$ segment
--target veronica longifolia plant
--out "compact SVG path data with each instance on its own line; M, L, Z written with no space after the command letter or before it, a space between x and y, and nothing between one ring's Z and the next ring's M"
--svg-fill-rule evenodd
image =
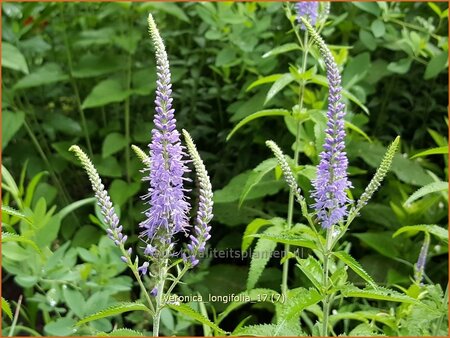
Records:
M272 141L266 141L267 146L274 152L292 194L300 205L302 213L312 230L314 244L310 243L305 247L316 248L316 253L322 264L321 268L322 280L316 280L317 269L313 274L308 270L315 259L311 257L305 260L298 258L300 268L311 281L318 291L312 290L308 296L316 302L321 301L323 305L322 328L315 333L327 336L330 329L329 324L329 312L336 295L340 291L336 284L343 278L345 286L345 278L329 277L330 271L337 274L335 267L331 268L333 256L340 260L371 285L373 291L377 287L373 280L347 252L333 250L339 240L346 232L350 224L378 188L388 171L399 143L398 136L387 151L376 173L364 192L356 203L350 200L347 193L352 186L347 173L348 161L345 149L345 139L346 135L344 127L345 106L342 100L341 76L337 65L331 52L324 41L313 27L318 19L318 4L310 2L296 3L297 15L301 30L305 30L318 49L324 61L326 70L329 90L328 96L327 123L325 131L325 140L317 169L317 176L312 182L313 188L312 196L315 202L309 207L301 193L294 174L280 148ZM282 243L299 243L299 239L294 239L290 236L296 232L287 227L287 237L282 237ZM421 278L421 271L423 271L424 259L420 258L416 268L416 278ZM321 235L321 228L325 233L326 240ZM285 285L285 277L281 286ZM296 156L293 163L297 163ZM307 47L307 42L302 45Z
M140 223L141 232L140 237L143 243L144 262L140 263L138 256L132 257L132 247L126 247L127 238L120 223L109 196L94 166L86 154L77 145L70 148L80 160L89 177L103 217L106 224L108 237L118 246L122 253L121 260L131 268L146 298L153 321L153 335L158 337L161 310L168 305L171 293L188 269L196 266L210 236L211 227L208 225L213 216L212 211L213 204L212 189L207 171L188 132L183 130L188 153L195 168L200 188L198 210L193 227L189 223L189 212L191 208L186 195L189 190L184 187L184 182L189 179L184 176L188 172L185 148L181 143L180 134L176 128L175 111L173 107L171 76L168 59L164 44L152 16L149 14L148 21L150 34L156 51L157 85L155 104L154 127L148 155L136 146L132 147L145 166L143 170L146 174L143 180L149 182L148 193L142 197L149 206L145 213L146 219ZM189 242L181 252L182 259L178 259L175 251L177 244L175 238L180 232L189 238ZM148 274L152 281L152 287L150 293L146 288L141 277ZM176 268L177 274L173 275L170 271Z

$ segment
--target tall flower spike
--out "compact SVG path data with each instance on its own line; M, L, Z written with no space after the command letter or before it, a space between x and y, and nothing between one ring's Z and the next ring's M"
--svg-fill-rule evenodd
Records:
M109 238L118 246L122 245L127 241L127 236L122 234L122 227L119 223L119 219L115 211L109 196L103 185L100 177L97 171L88 156L83 152L79 146L73 145L68 149L71 151L78 157L87 173L96 197L98 205L100 206L102 215L106 224L108 225L107 233ZM131 248L129 248L127 252L129 257L131 254ZM123 261L126 262L128 261L127 257L124 257Z
M415 265L415 279L417 283L421 284L423 279L424 270L425 270L426 259L430 242L430 235L427 233L425 233L425 237L418 259L417 263Z
M211 183L207 171L192 139L188 132L186 130L182 130L186 143L189 154L193 162L196 172L200 188L199 197L199 204L197 213L196 222L194 229L194 234L190 236L191 242L187 246L187 255L183 254L183 258L186 263L191 264L192 267L198 264L198 253L204 252L206 242L211 236L210 234L211 226L208 225L213 216L212 210L213 208L213 195Z
M282 170L285 180L290 188L293 192L298 202L301 203L302 198L301 195L301 191L294 176L288 163L286 160L285 156L282 151L273 140L266 141L266 145L271 149L275 156Z
M347 213L347 209L346 205L349 201L345 191L352 186L347 177L348 160L346 155L344 142L346 134L344 128L345 105L341 101L341 77L336 63L329 49L323 40L306 19L301 18L312 38L318 47L325 62L329 88L328 109L327 116L328 120L327 124L325 142L323 146L324 150L320 153L320 161L317 172L317 178L313 181L314 191L312 194L316 202L313 206L317 212L317 216L321 222L322 227L327 229L341 221Z
M388 148L382 160L380 165L375 174L356 204L355 213L358 213L361 208L365 206L374 193L379 187L384 178L389 170L395 154L398 148L400 138L398 135L396 138Z
M152 132L152 140L150 146L150 173L146 179L150 181L150 187L147 194L143 197L151 207L144 213L148 218L139 225L144 229L142 235L147 237L151 242L155 237L169 246L173 234L186 231L188 225L188 219L189 205L186 201L183 185L183 174L188 171L183 158L184 152L180 142L180 135L176 128L176 120L173 115L175 111L172 107L172 101L171 76L168 59L164 44L152 16L148 16L149 31L156 51L157 77L157 86L155 104L154 128Z
M319 8L319 2L315 1L302 1L297 3L296 2L295 7L297 14L297 19L300 24L301 29L304 30L306 29L305 25L302 22L302 18L303 18L309 21L313 27L316 23L318 18L319 12L318 14Z

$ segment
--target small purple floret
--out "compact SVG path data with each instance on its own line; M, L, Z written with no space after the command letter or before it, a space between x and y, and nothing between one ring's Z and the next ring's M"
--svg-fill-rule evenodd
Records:
M302 30L306 30L306 28L303 23L302 23L300 18L302 17L308 20L311 24L313 27L316 23L318 18L319 3L315 1L302 1L295 4L295 8L297 12L297 19L299 22Z

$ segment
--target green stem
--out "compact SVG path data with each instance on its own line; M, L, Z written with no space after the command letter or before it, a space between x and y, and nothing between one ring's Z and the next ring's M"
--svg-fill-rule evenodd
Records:
M173 289L179 282L184 275L188 270L189 268L188 266L184 266L184 267L181 272L180 272L176 278L172 283L165 294L166 294L167 297L170 297L171 292Z
M437 325L434 331L434 336L438 336L439 331L442 325L442 323L444 319L445 315L441 315L439 319L438 320ZM443 299L444 303L444 305L446 305L448 301L448 282L447 285L444 295Z
M14 318L11 326L10 329L8 337L14 336L13 335L14 331L17 323L20 310L22 299L22 295L20 295L18 301L14 316Z
M329 264L329 259L331 251L332 245L332 235L334 227L335 226L331 226L327 231L325 252L323 253L324 257L323 272L323 280L322 282L325 295L323 302L323 317L322 336L328 336L328 326L329 314L331 299L331 295L328 295L328 286Z
M65 27L64 26L63 33L63 37L66 53L67 60L69 69L69 73L70 81L74 91L78 110L80 115L86 142L90 156L93 157L93 153L88 131L87 126L85 115L82 106L79 92L77 84L73 75L73 65L71 52L69 44ZM60 14L61 12L62 22L66 22L67 18L64 17L63 5L59 8L61 9Z
M125 134L126 146L125 148L126 164L127 182L130 183L130 179L131 175L130 170L130 96L126 96L124 113L125 127ZM130 92L131 84L131 75L132 59L132 55L128 53L128 57L127 80L127 86L126 88L127 92Z
M288 214L287 219L286 230L290 230L292 226L293 221L294 201L295 200L294 191L290 190L289 196L288 207ZM283 264L282 280L281 289L283 296L287 297L288 284L287 286L289 266L289 260L287 259ZM301 125L301 121L298 121L297 124L295 141L294 156L294 165L297 166L299 159L299 142ZM306 72L308 53L308 36L307 32L305 32L303 44L304 50L303 60L301 68L301 72L304 73ZM301 111L303 108L303 99L305 86L305 82L301 81L299 88L299 110ZM290 245L285 243L284 249L284 253L287 255L290 250ZM297 31L293 25L293 27L295 32L298 39L300 39ZM298 41L301 43L301 40Z

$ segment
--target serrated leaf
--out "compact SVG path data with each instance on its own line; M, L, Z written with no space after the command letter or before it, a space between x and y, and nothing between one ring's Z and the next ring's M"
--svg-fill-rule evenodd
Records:
M448 242L448 230L437 225L432 225L434 224L428 225L422 224L420 225L416 225L404 226L397 230L392 236L392 237L396 237L401 234L407 232L418 232L420 231L427 232L434 235L440 239L444 241Z
M35 242L23 236L12 233L6 232L2 232L2 237L1 241L2 243L11 242L21 242L27 244L28 244L34 248L37 252L41 253L41 251Z
M333 252L333 255L344 262L346 264L357 274L371 285L371 286L376 287L376 284L372 278L353 257L346 252L344 251L340 251L336 252Z
M2 213L17 217L24 220L31 225L32 223L30 219L26 216L18 211L8 206L2 205L1 208Z
M257 218L248 224L243 235L241 248L242 252L245 252L252 243L254 239L255 238L249 235L251 235L257 233L258 231L262 226L271 224L269 220L264 219L260 218Z
M284 336L299 336L301 332L295 330L291 330L289 326L281 326L274 324L260 324L256 325L245 326L238 329L232 333L232 336L254 336L259 337L259 336L263 337Z
M448 191L448 182L444 182L440 181L442 182L433 182L426 185L419 189L415 192L405 201L403 205L406 206L419 199L427 195L438 192L444 191Z
M219 335L225 335L226 332L223 330L218 326L202 315L201 313L197 312L187 305L185 304L181 304L177 305L173 304L169 304L168 307L201 323L210 327L219 333Z
M289 43L282 45L275 48L265 53L262 57L262 58L266 58L272 56L285 53L294 50L301 50L300 46L298 44L294 43Z
M13 317L12 311L9 304L7 300L2 297L1 298L1 307L3 312L4 312L12 321Z
M382 300L396 302L400 302L409 303L413 304L418 302L415 299L408 296L397 291L389 289L382 287L378 287L375 289L370 289L368 288L364 289L360 289L354 286L347 286L340 291L344 297L349 297L364 298Z
M302 311L308 307L312 305L316 304L322 300L324 296L319 293L316 289L297 288L289 292L288 297L289 301L285 304L280 318L281 320L281 324L294 318L295 316L299 316Z
M273 251L275 250L277 243L273 241L262 238L258 240L252 255L248 277L247 282L247 289L253 289L260 277L264 269L271 257ZM274 226L267 229L264 233L268 233L269 231L276 232L279 227Z
M275 158L271 158L264 161L257 166L253 171L253 172L249 177L245 185L240 197L239 204L239 208L245 200L252 188L256 186L261 180L264 176L276 167L278 162Z
M262 288L255 288L257 289L247 290L238 294L237 296L239 300L247 300L247 298L249 302L257 302L270 301L272 300L272 296L277 298L280 297L280 294L274 290ZM244 304L248 301L232 301L227 307L218 317L218 319L216 322L220 323L227 315Z
M448 154L448 146L444 146L440 147L437 147L426 150L418 153L409 158L411 159L418 158L418 157L422 157L430 155L443 154L443 155Z
M125 328L121 328L123 329L116 329L109 333L102 332L97 334L96 336L106 336L110 337L112 336L127 337L131 337L144 336L143 333L131 329Z
M273 74L263 77L259 78L250 84L246 89L247 92L255 87L268 83L270 83L274 82L283 76L283 74Z
M303 259L297 258L298 263L297 265L300 269L316 288L316 289L321 290L322 288L322 284L321 284L323 276L323 270L320 264L316 259L311 256L307 257L309 258Z
M293 81L294 81L294 77L289 73L285 73L287 74L283 74L280 78L275 81L269 90L266 96L265 100L264 105L270 100L280 91Z
M269 240L279 243L288 244L313 249L317 249L317 247L316 243L312 241L307 239L300 235L288 234L265 233L261 234L257 234L251 235L251 236Z
M275 116L289 116L291 115L289 111L284 109L270 109L266 110L262 110L254 113L246 117L239 122L232 130L227 136L226 138L227 142L234 134L238 130L243 126L250 122L254 120L262 117Z
M74 326L78 326L88 322L108 317L117 315L125 312L134 311L145 311L151 313L151 312L145 305L141 303L136 303L128 302L126 303L120 303L107 308L94 314L88 316L77 322Z

